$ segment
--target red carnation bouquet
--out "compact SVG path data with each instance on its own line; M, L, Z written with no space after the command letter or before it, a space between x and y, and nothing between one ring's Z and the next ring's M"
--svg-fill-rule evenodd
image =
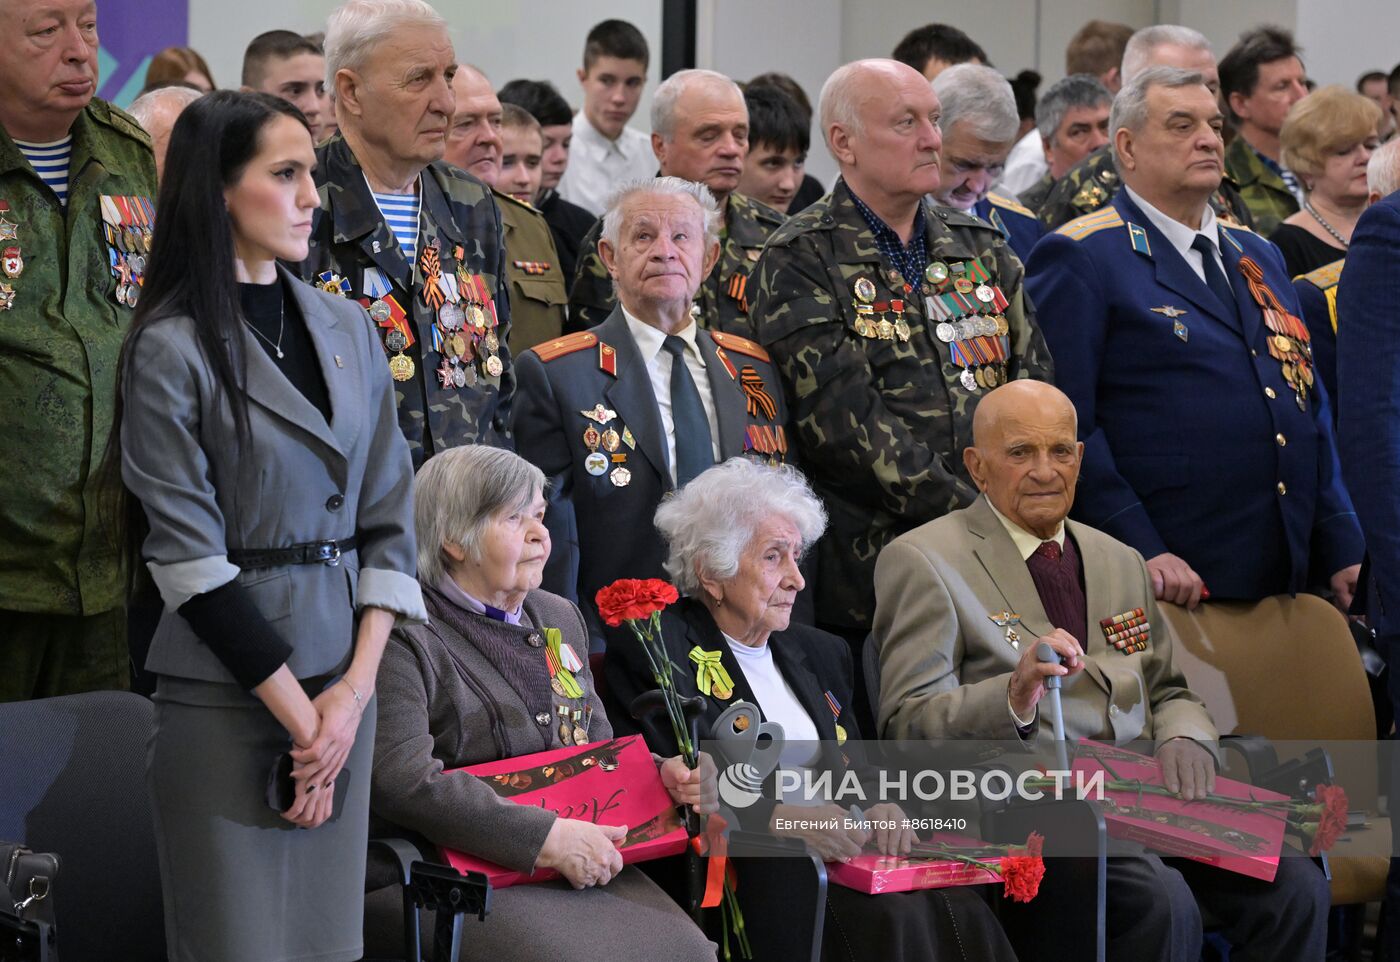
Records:
M1039 833L1031 832L1023 846L993 846L981 843L977 848L965 850L936 842L921 842L913 845L911 856L952 860L999 875L1002 879L1006 897L1019 902L1028 902L1036 897L1045 872L1042 854L1044 839ZM991 849L1000 849L1004 854L995 861L984 861Z
M666 651L660 623L660 612L678 600L677 588L662 579L619 579L598 591L594 598L600 616L609 627L618 627L625 622L636 638L647 658L654 679L663 699L680 754L692 770L698 766L698 752L691 738L673 675L673 664ZM723 928L722 951L723 959L730 960L730 938L732 932L742 958L751 959L752 954L731 876L721 852L722 846L711 845L708 850L713 859L711 876L718 875L723 878L723 890L719 903ZM706 908L714 906L708 894L715 886L707 884Z

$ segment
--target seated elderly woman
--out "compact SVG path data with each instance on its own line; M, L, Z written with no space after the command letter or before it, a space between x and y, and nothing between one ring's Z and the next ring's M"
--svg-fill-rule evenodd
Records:
M666 568L684 598L661 614L662 632L682 697L703 695L702 739L725 710L739 700L758 706L763 720L780 724L785 735L784 766L809 764L828 747L861 737L854 720L840 711L851 702L853 674L849 647L837 636L789 621L794 599L805 583L798 566L803 552L824 532L825 511L801 474L790 466L774 468L736 457L702 473L658 507L655 524L669 547ZM963 887L871 896L832 883L828 889L822 956L824 960L964 958L1015 959L1004 933L977 891ZM792 831L828 861L847 860L867 848L886 854L907 854L913 838L910 832L854 829ZM605 661L609 699L621 707L656 684L639 643L611 645ZM669 754L677 748L665 717L652 718L640 726L653 752ZM904 815L895 805L874 805L865 813L871 821L897 821ZM804 807L804 824L849 814L830 805L830 811ZM694 669L701 660L715 664L701 692ZM770 822L797 814L781 802L770 809ZM619 706L612 713L620 728L632 725Z
M513 886L494 893L489 918L470 929L474 957L500 959L714 960L714 947L680 908L638 870L624 866L616 845L626 828L609 828L504 800L478 778L452 769L563 747L560 706L568 702L572 741L609 739L613 734L585 660L574 676L583 694L573 699L553 691L545 629L558 629L563 637L557 654L570 664L569 651L586 654L588 639L580 611L565 599L537 589L551 545L543 522L545 507L542 472L511 452L481 445L447 449L426 463L417 474L415 504L419 576L430 622L398 629L391 636L378 673L379 723L375 744L370 807L376 816L438 844L517 870L556 869L563 880ZM662 780L677 803L705 813L717 810L714 763L703 755L701 768L691 772L677 756L659 763Z

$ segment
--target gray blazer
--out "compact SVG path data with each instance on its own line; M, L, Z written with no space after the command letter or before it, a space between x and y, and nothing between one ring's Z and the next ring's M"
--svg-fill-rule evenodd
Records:
M155 673L206 681L233 682L233 677L176 611L187 599L238 579L263 614L295 650L287 663L298 678L342 670L353 652L354 610L364 606L383 608L415 622L426 618L415 573L416 561L412 513L412 472L408 450L397 424L392 386L383 351L363 308L301 283L279 266L279 275L294 293L318 357L333 414L330 425L272 363L249 330L243 330L251 448L238 451L231 410L216 392L213 371L199 346L190 317L165 318L145 328L133 346L123 393L122 472L126 486L143 505L151 528L142 551L165 605L145 666ZM311 564L242 571L227 560L229 549L265 549L357 536L359 549L344 554L338 566Z
M877 604L872 640L878 645L881 669L879 729L888 738L1016 739L1007 699L1008 680L1020 656L990 615L1008 610L1020 615L1021 651L1027 642L1053 629L1025 563L983 494L971 505L912 530L885 547L878 558L875 581ZM1190 691L1172 659L1173 634L1157 608L1144 561L1135 550L1088 526L1066 521L1083 563L1089 636L1085 669L1064 682L1062 699L1067 739L1086 737L1113 742L1186 736L1210 744L1218 735L1202 701ZM1099 628L1100 619L1142 607L1151 621L1147 650L1124 655L1110 645Z

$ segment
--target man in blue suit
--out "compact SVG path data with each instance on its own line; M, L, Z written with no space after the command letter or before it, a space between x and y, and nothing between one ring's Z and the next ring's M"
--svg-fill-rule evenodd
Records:
M1340 476L1327 396L1308 361L1308 335L1280 255L1273 246L1245 229L1220 225L1208 203L1223 174L1220 110L1199 73L1156 66L1138 75L1115 99L1110 125L1123 187L1108 207L1067 224L1038 243L1028 265L1027 289L1037 306L1057 367L1057 383L1076 403L1085 453L1077 518L1133 546L1146 558L1158 598L1193 607L1201 598L1252 599L1305 589L1312 562L1327 576L1339 607L1350 605L1364 548L1359 525Z
M1338 319L1336 337L1340 451L1358 514L1367 529L1373 589L1378 596L1369 607L1377 613L1378 646L1390 662L1390 696L1392 705L1400 705L1400 668L1395 661L1400 638L1400 524L1400 382L1400 315L1396 309L1400 296L1400 190L1378 201L1361 216L1354 230L1336 300ZM1387 885L1385 939L1382 958L1392 961L1400 957L1400 864L1393 858ZM1391 765L1391 798L1400 798L1400 766Z
M941 105L939 124L943 143L939 157L940 185L932 196L937 205L963 210L983 219L1001 232L1023 264L1045 230L1035 215L1018 201L989 192L992 184L1001 176L1007 157L1016 142L1020 120L1012 90L1007 80L993 68L967 62L942 71L932 83Z

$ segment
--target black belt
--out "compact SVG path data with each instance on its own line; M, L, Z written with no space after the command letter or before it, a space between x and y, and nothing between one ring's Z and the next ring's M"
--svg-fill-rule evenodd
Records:
M356 548L357 539L353 536L339 541L330 540L304 543L276 549L253 549L231 550L227 552L228 562L244 570L292 565L315 564L338 565L342 554Z

